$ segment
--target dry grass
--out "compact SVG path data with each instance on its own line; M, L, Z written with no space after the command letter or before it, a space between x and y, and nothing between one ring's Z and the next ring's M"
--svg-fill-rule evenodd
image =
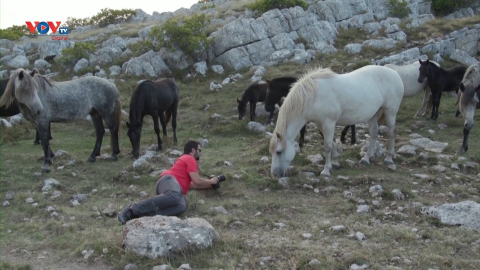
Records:
M450 33L455 30L464 28L465 27L471 27L475 24L480 23L480 16L471 17L453 20L446 20L442 18L437 18L429 21L420 27L408 29L405 25L409 22L407 20L403 21L400 26L404 31L407 34L408 40L425 41L439 37L443 38L446 34Z

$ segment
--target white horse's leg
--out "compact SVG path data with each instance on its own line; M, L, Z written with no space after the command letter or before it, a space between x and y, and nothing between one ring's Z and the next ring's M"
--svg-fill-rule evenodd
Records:
M324 170L321 172L321 176L328 177L330 177L330 172L329 172L332 167L331 157L333 144L333 139L335 128L335 123L331 121L326 120L323 124L324 145L324 149L326 157Z
M378 134L378 122L377 124L378 111L368 122L369 126L369 130L370 140L369 139L370 144L366 155L361 159L360 164L365 165L369 165L370 163L369 159L374 156L375 147L376 145L376 141Z
M393 159L392 159L395 154L395 148L394 150L395 144L396 124L396 115L393 113L387 113L386 111L385 118L387 123L389 136L389 143L387 151L387 156L383 162L387 165L393 164Z
M334 169L338 169L340 168L340 164L338 160L340 154L339 153L337 147L339 147L336 143L332 141L332 168Z

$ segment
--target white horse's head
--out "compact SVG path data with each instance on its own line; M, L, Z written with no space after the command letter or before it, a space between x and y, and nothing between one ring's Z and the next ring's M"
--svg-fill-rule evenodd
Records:
M281 135L277 132L271 137L270 146L270 152L272 156L271 172L273 176L284 177L287 169L294 158L296 153L294 145L294 141L287 140Z

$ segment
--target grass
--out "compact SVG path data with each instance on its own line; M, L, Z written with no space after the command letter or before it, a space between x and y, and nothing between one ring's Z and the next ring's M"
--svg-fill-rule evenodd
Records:
M306 145L294 159L289 188L282 187L269 175L270 163L259 163L261 156L271 157L268 151L269 139L263 135L249 131L246 126L249 120L240 121L232 117L236 113L236 99L248 85L252 72L245 70L243 79L218 91L209 91L211 80L219 81L233 72L220 75L197 76L189 81L177 80L180 92L177 134L179 145L173 145L170 124L162 158L157 158L144 168L133 170L130 143L123 123L120 139L120 154L117 163L98 160L94 163L85 162L95 142L92 124L86 121L72 123L52 124L52 150L64 149L68 154L55 158L51 173L36 177L32 174L41 170L43 152L40 146L31 145L36 132L27 121L13 129L0 129L1 149L1 197L4 202L7 191L15 192L15 199L9 201L11 206L2 208L1 229L2 269L32 269L43 262L36 258L45 251L49 254L43 263L47 266L58 265L65 269L123 269L126 264L135 263L141 269L151 269L154 265L166 264L174 268L188 262L193 269L259 269L262 262L267 269L347 269L353 264L368 264L370 269L386 269L390 266L415 269L434 268L479 269L478 253L469 244L480 238L480 232L440 224L438 220L423 216L412 204L435 205L466 200L480 201L478 172L457 172L450 170L441 175L427 169L437 163L434 152L428 160L400 157L394 159L398 169L392 172L384 166L382 159L373 159L370 166L358 166L360 146L345 146L340 158L341 169L332 171L332 180L320 179L321 168L309 162L306 156L323 152L323 140L316 129L308 129ZM154 195L155 177L149 176L152 171L169 167L167 158L171 149L181 150L186 140L204 138L209 140L208 146L203 147L199 167L206 174L226 174L227 180L218 191L190 191L187 197L189 208L182 218L202 217L213 225L219 236L213 247L199 251L190 251L153 260L139 257L122 249L122 228L116 219L96 214L112 203L118 212L127 204L140 200L140 190ZM403 100L397 119L396 149L407 143L411 132L450 144L443 154L454 156L462 141L462 119L454 117L456 99L446 94L441 100L439 120L434 122L426 118L416 119L412 117L421 104L422 95ZM344 72L367 64L370 58L385 55L384 51L366 50L357 56L348 56L341 50L335 55L318 57L306 66L289 63L267 68L266 78L288 75L300 75L311 67L320 65ZM139 79L121 75L125 82L118 83L123 109L128 112L129 100ZM141 144L142 151L157 143L151 118L147 116L144 122ZM464 156L470 161L480 162L479 128L470 132L469 150ZM46 194L41 191L44 180L51 177L62 183ZM70 205L71 196L80 193L88 194L88 199L76 208ZM369 192L370 186L381 184L386 193L381 197L372 198ZM304 188L304 183L321 190L331 185L339 190L327 194ZM229 215L212 214L210 207L225 206ZM399 188L405 196L405 200L395 201L391 190ZM301 172L313 172L320 181L312 184ZM410 176L416 173L432 174L432 180L421 180ZM362 214L356 212L358 204L369 204L370 212ZM364 233L367 240L361 242L348 236L356 232ZM108 133L103 142L102 153L110 154ZM44 209L52 205L60 215L55 219ZM88 260L84 260L81 251L91 249L95 252ZM343 225L348 229L343 232L332 232L330 226ZM24 199L32 197L38 204L37 208L25 203ZM62 192L58 199L50 199L54 189ZM352 199L342 196L345 189L353 193ZM320 261L320 266L309 266L312 259ZM312 239L303 239L302 233L312 233ZM263 124L269 116L261 116L256 120ZM412 127L418 120L424 122L421 128ZM286 223L286 228L276 228L276 222ZM217 120L210 119L215 112L223 117ZM347 158L356 162L353 168L346 163ZM225 160L232 162L232 167L223 166ZM341 42L350 42L345 32ZM391 262L394 256L401 257L400 262ZM448 127L442 130L437 127L444 122ZM348 180L338 180L339 175L348 176ZM373 205L372 200L380 201L378 207ZM209 110L203 110L208 102L211 106ZM441 196L453 192L455 197ZM64 165L76 159L75 165ZM435 129L435 134L428 133L428 129ZM108 247L107 255L101 252ZM272 133L273 126L266 128ZM480 121L478 113L474 120ZM244 225L235 225L238 220ZM403 263L406 258L412 263ZM366 138L358 135L357 140ZM379 137L384 143L387 138ZM56 169L64 164L63 170ZM271 260L260 259L270 256Z
M417 41L421 41L425 42L432 39L439 37L443 38L447 34L459 29L466 27L471 27L475 24L480 23L480 16L475 16L471 17L453 20L448 20L441 18L432 19L421 26L416 28L407 28L406 25L408 22L408 20L403 20L400 26L403 31L407 34L407 39L410 41L414 40Z

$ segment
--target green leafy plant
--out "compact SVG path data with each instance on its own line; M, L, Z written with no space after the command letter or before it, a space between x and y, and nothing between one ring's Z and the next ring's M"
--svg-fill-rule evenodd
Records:
M105 8L91 18L76 18L68 17L66 23L67 27L74 29L76 27L90 25L97 25L101 27L105 27L111 24L122 22L124 22L131 18L131 17L136 15L136 11L132 9L124 9L118 10Z
M13 40L17 40L21 37L25 35L31 35L31 33L27 25L17 26L19 25L14 25L5 29L0 29L0 38L4 39ZM36 31L35 29L34 34L38 34L38 33L37 29Z
M304 10L307 9L308 5L304 0L258 0L248 7L250 7L250 9L258 11L263 13L269 10L279 8L277 9L281 9L288 8L298 6L302 7Z
M407 17L410 12L410 10L407 6L407 2L406 2L402 0L389 0L389 2L391 10L391 15L392 15L399 18Z
M474 1L472 0L432 0L432 9L435 15L439 16L440 15L446 15L455 11L461 8L468 7L472 5Z
M55 60L61 64L66 65L75 65L77 61L83 58L84 58L88 59L89 55L95 51L95 46L93 43L85 42L76 42L73 48L66 48L62 50L62 54Z
M207 38L205 30L206 26L209 24L210 20L205 14L195 15L180 22L178 20L174 19L166 21L163 26L154 26L148 36L154 40L154 42L147 40L145 44L157 51L161 48L164 47L174 50L177 48L183 51L187 55L188 55L194 60L196 60L196 53L203 47L207 48L213 42L213 38Z

